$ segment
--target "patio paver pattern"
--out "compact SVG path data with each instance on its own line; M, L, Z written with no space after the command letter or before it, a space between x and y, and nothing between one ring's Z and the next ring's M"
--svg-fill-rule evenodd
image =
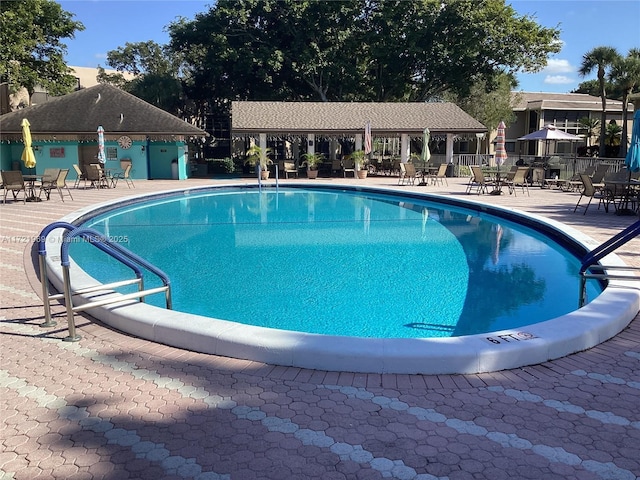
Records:
M43 226L83 206L128 195L196 185L223 183L218 180L193 179L185 181L136 181L136 189L73 190L74 200L62 202L53 195L50 201L24 205L21 201L0 205L0 353L0 479L199 479L492 479L638 479L640 471L640 317L616 337L592 349L543 364L494 373L471 375L375 375L306 370L194 353L131 337L80 315L76 320L80 343L61 342L67 333L63 306L53 303L58 327L42 329L43 310L32 242ZM511 206L565 222L601 243L635 220L592 207L585 216L571 213L580 194L532 188L531 195L468 196L489 203ZM365 180L333 178L330 182L360 183L463 196L465 179L449 179L449 186L397 186L397 177L370 177ZM640 238L617 251L626 263L640 267Z

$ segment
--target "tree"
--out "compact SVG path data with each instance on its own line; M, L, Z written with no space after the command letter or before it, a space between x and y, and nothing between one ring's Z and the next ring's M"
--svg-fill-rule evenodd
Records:
M620 147L621 139L622 128L613 120L606 124L605 133L606 144L605 149L606 155L607 157L611 156L614 157L618 155Z
M194 113L189 109L190 104L185 95L182 80L179 75L180 63L178 57L169 50L167 46L162 46L153 41L128 43L123 47L107 52L107 65L120 72L115 74L107 74L100 66L98 77L99 81L115 85L157 107L182 118L189 118L193 121ZM127 72L135 76L132 80L127 80L121 72Z
M450 98L445 97L459 106L467 113L479 121L491 131L496 129L501 120L508 125L514 122L516 117L513 111L513 103L518 101L518 93L513 94L512 89L516 86L512 77L506 74L496 81L497 85L492 91L484 82L477 82L471 86L469 95L463 97L453 96Z
M619 57L613 63L609 75L610 80L617 86L622 93L621 97L622 105L622 119L621 142L619 155L622 157L626 156L628 140L627 124L628 106L628 101L629 97L635 88L640 85L640 49L631 49L626 57Z
M198 14L193 21L178 20L170 25L171 49L185 59L184 69L193 87L203 89L198 93L204 98L204 91L221 101L232 99L271 100L372 101L422 101L439 97L448 90L463 96L476 81L483 81L492 89L500 76L521 70L536 71L545 66L548 53L559 51L559 30L541 27L528 17L521 17L501 0L463 0L452 2L421 0L402 2L379 0L353 0L337 2L254 0L221 0L206 13Z
M591 146L591 140L596 132L599 128L600 124L600 120L594 118L588 117L581 117L578 122L580 129L586 130L586 146L589 147Z
M72 20L73 15L63 10L59 4L50 0L1 1L0 20L0 80L9 83L13 92L23 87L27 89L30 101L37 85L54 95L67 93L74 87L76 80L65 63L66 46L61 40L67 38L74 38L75 32L84 30L83 24Z
M598 97L600 93L600 87L599 83L597 79L593 79L591 80L587 80L583 82L579 83L578 87L570 92L590 95ZM605 81L605 89L608 94L609 98L613 98L611 94L613 86L609 81Z
M589 74L595 69L597 69L597 77L599 85L599 95L601 99L602 110L601 115L601 125L606 125L606 108L607 104L606 89L606 76L607 70L615 62L619 55L616 49L612 47L601 46L597 47L583 55L583 60L579 71L580 75L585 76ZM605 144L605 139L606 131L601 127L599 145L601 149Z

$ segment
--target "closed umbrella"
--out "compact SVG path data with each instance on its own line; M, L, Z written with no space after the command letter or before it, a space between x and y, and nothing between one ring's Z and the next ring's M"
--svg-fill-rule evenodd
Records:
M371 123L372 122L368 121L365 125L364 146L364 151L365 155L369 155L372 151L372 142L371 127Z
M500 180L500 166L503 165L507 158L507 154L505 146L505 142L506 134L505 135L506 126L502 120L497 127L497 134L495 142L495 160L497 167L498 172L496 177L497 181L496 189L490 193L498 195L502 193L501 189Z
M497 128L497 132L495 148L495 161L498 168L503 165L507 158L507 154L505 146L505 134L506 126L502 120Z
M24 145L24 150L22 154L21 159L24 163L26 168L35 168L36 164L36 160L35 155L32 148L32 141L30 129L30 124L28 120L24 118L21 123L22 129L22 133Z
M104 130L102 126L100 125L97 130L98 138L98 154L97 158L100 163L103 164L105 163L104 140Z
M631 142L625 158L625 163L630 173L640 171L640 109L635 111L633 122Z
M421 181L418 185L427 185L426 179L428 171L427 168L427 164L430 160L431 156L429 148L430 136L430 131L427 127L423 131L422 146L422 150L420 158L423 168L422 173L422 177Z
M431 156L429 148L430 136L430 130L426 127L423 132L423 145L421 159L423 163L426 167L426 163L430 160Z

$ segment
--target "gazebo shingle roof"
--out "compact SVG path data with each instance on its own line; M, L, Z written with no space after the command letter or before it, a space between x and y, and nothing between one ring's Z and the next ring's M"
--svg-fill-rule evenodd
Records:
M232 134L267 133L279 132L294 133L317 133L322 134L361 133L367 121L371 121L371 131L376 134L391 133L421 134L424 128L429 128L432 133L479 133L488 131L486 127L453 103L366 103L344 102L269 102L235 101L232 105Z
M95 137L97 126L102 125L107 134L147 135L151 137L172 135L183 136L206 136L206 132L157 107L150 104L112 85L102 84L54 98L46 102L0 116L0 137L21 136L21 120L26 117L31 125L32 135L74 135Z

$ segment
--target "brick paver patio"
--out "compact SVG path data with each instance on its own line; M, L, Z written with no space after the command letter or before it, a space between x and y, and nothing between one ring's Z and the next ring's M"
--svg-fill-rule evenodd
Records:
M339 373L282 367L189 352L129 337L82 316L77 318L80 343L61 342L66 333L62 306L54 304L59 326L43 330L43 310L32 242L43 226L79 208L125 195L222 182L192 179L185 181L136 181L136 189L72 190L75 199L61 202L54 192L50 201L24 205L21 201L0 205L0 349L0 479L341 479L621 479L637 479L640 475L640 323L637 318L621 334L593 349L539 365L488 374L423 376ZM608 214L592 205L586 216L571 213L579 194L533 188L530 195L472 196L482 201L514 207L561 221L602 242L637 219ZM449 179L449 186L399 188L463 196L464 179ZM626 263L640 268L640 239L636 239L617 252ZM371 177L365 180L335 179L327 181L395 186L396 177Z

